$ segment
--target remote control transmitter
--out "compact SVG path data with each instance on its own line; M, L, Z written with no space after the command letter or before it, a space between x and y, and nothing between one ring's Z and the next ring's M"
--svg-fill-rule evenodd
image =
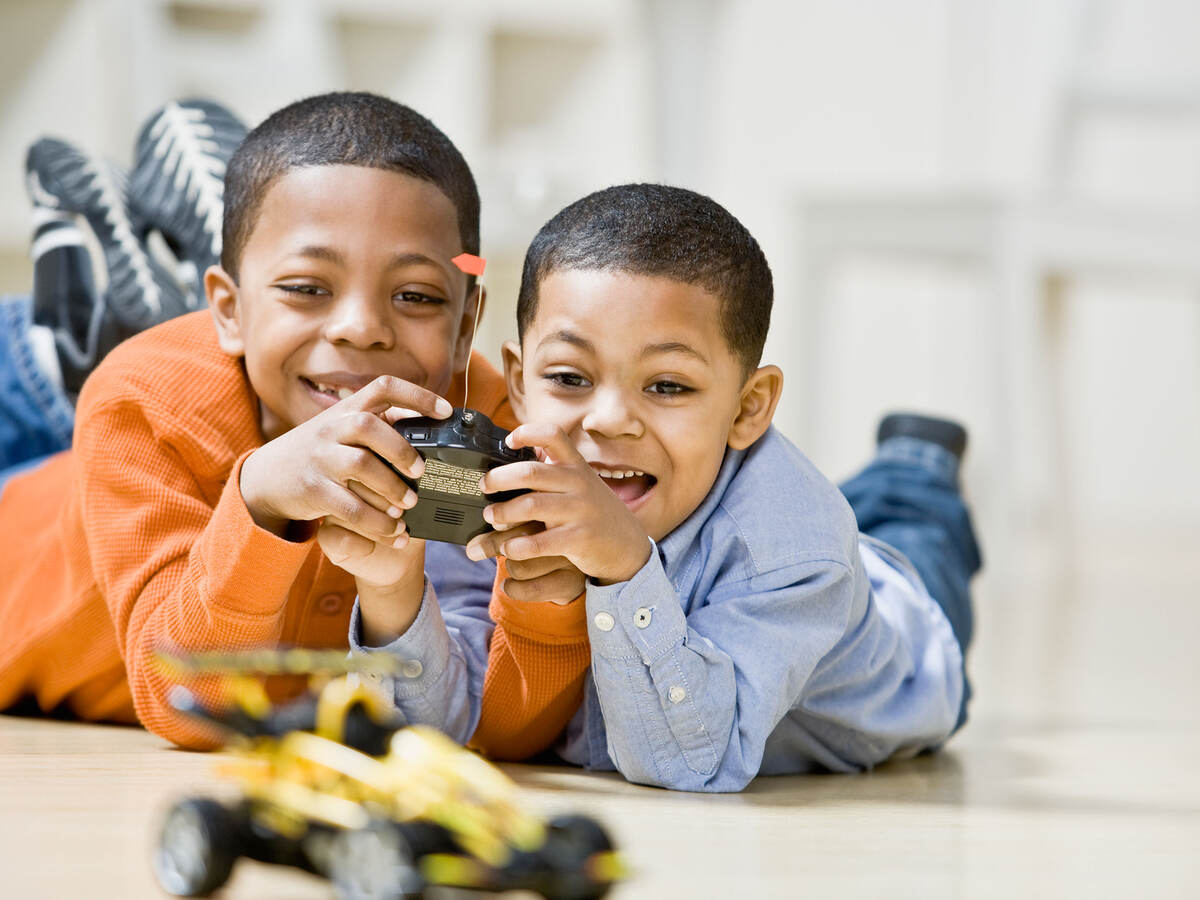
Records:
M473 537L493 529L482 517L483 507L510 499L526 491L514 491L485 494L479 489L479 480L490 469L513 462L536 459L535 453L527 448L516 450L508 447L504 440L508 432L493 423L481 412L457 407L447 419L420 418L402 419L394 427L425 459L425 472L417 481L405 477L405 481L417 491L418 503L404 514L407 531L412 537L466 545Z

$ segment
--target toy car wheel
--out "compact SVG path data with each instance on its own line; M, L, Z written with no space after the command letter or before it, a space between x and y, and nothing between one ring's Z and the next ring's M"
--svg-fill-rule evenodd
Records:
M367 828L340 832L334 839L330 849L329 876L340 900L417 900L423 896L424 883L416 867L412 852L400 829L388 822L373 822Z
M600 824L589 817L577 815L566 815L553 818L548 824L546 842L541 854L553 874L542 893L549 900L595 900L606 895L612 886L612 881L597 877L591 872L588 864L593 855L614 849L611 838Z
M235 814L212 799L192 797L180 801L168 812L161 829L153 863L154 872L161 887L169 894L184 897L202 897L210 895L227 882L238 855L236 842L239 829Z

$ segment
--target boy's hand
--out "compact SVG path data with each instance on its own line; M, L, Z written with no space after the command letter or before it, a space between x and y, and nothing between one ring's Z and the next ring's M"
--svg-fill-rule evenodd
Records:
M317 540L327 558L336 565L355 576L359 597L363 641L366 646L382 647L407 631L419 612L424 586L424 540L409 539L405 533L397 542L375 542L356 533L331 517L326 517L318 529Z
M398 408L443 419L452 412L450 404L432 392L392 376L380 376L365 387L253 452L243 463L240 480L241 494L256 525L285 537L293 524L331 517L339 527L375 542L400 547L407 541L402 522L403 511L416 503L416 495L387 463L416 480L424 470L424 460L388 422Z
M493 536L493 544L511 563L550 557L561 557L602 585L628 580L646 563L652 547L644 527L577 451L562 429L554 426L529 424L517 427L506 440L514 448L530 446L539 449L544 461L513 463L490 470L480 483L486 494L523 488L532 492L485 508L483 517L501 532ZM532 522L544 523L544 531L508 534L507 527Z
M523 560L506 558L507 577L501 586L506 595L515 600L527 602L551 602L561 605L569 603L585 591L587 577L569 560L559 555ZM519 525L503 531L491 531L476 537L467 545L467 556L477 560L500 555L500 545L514 537L539 533L545 530L541 522Z
M359 585L385 588L401 582L414 568L423 572L424 554L424 541L412 539L404 532L396 539L389 538L385 542L373 541L347 528L345 524L331 517L325 517L317 531L317 540L326 557L335 565L353 575ZM399 528L404 529L404 522L399 522Z

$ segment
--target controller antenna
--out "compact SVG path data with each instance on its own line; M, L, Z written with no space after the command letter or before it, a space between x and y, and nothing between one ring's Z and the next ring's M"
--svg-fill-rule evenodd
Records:
M467 398L469 391L469 370L474 341L477 331L482 302L482 278L486 265L486 259L469 253L461 253L450 261L465 274L476 277L477 302L469 347L468 359L464 371L464 394L462 407L468 410ZM463 419L463 424L470 425L473 418L468 419L465 413Z

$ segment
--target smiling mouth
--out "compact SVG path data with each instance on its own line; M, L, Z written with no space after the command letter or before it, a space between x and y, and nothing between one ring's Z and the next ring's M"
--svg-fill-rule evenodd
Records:
M353 395L355 391L347 387L338 387L310 380L301 376L301 380L309 390L330 398L335 401L345 399Z
M658 481L656 477L637 470L628 469L617 470L595 467L594 469L608 487L628 506L634 505L649 493Z

